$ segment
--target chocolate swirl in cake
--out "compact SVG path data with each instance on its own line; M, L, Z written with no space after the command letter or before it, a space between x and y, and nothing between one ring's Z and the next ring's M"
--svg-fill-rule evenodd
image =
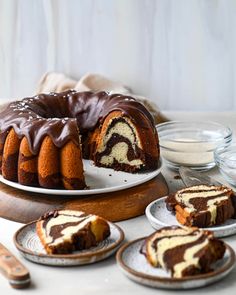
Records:
M88 224L96 219L96 215L88 215L82 212L78 211L76 213L72 214L67 214L66 211L61 211L55 216L55 214L51 215L51 219L49 214L45 220L44 218L43 224L42 226L45 231L46 241L49 244L53 244L55 245L61 242L63 237L64 239L70 236L74 234L72 233L77 233L81 230L84 230Z
M226 220L235 216L235 196L232 189L228 188L224 186L217 186L199 185L197 186L189 187L178 191L173 195L168 196L166 200L167 209L171 211L175 211L177 220L182 224L190 226L192 225L200 227L204 227L216 224L220 224L226 221Z
M216 219L217 211L217 205L221 203L222 201L227 200L232 192L231 188L223 187L210 186L204 185L199 186L195 186L185 189L178 191L175 196L176 200L184 206L186 211L190 213L198 211L198 212L205 211L209 211L211 219L211 223L214 224Z
M211 233L194 228L167 227L158 231L146 240L146 252L148 253L147 257L153 266L160 266L168 271L171 271L172 276L178 278L186 275L199 273L209 271L211 262L216 258L211 255L211 251L212 243L217 243L217 247L221 245L221 252L216 255L216 257L222 257L224 249L222 242L216 241ZM209 263L203 263L202 257L209 257Z
M37 221L36 226L36 230L39 237L46 250L50 254L65 253L69 253L76 250L86 249L96 245L103 240L107 238L110 234L110 229L108 223L103 219L95 215L85 213L80 211L70 210L59 210L57 211L52 211L44 215L41 219Z

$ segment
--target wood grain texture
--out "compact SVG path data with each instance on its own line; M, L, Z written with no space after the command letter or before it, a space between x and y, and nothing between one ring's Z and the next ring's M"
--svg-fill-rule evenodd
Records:
M0 216L10 220L25 223L38 219L41 215L50 210L57 209L66 209L81 210L87 213L92 213L103 217L111 221L119 221L124 220L144 214L146 206L152 201L160 197L165 196L168 192L168 187L163 176L161 174L153 179L145 183L126 190L97 195L72 197L66 196L49 196L41 194L24 192L0 183Z
M24 265L5 247L0 243L0 270L3 274L9 281L9 282L13 288L20 289L28 287L30 283L30 276L28 271Z

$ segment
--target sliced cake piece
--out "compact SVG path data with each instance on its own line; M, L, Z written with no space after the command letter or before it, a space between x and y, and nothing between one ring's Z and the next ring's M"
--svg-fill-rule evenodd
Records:
M85 214L84 212L71 210L58 210L47 213L38 220L36 224L36 230L39 237L45 249L48 254L52 254L69 253L75 250L87 249L93 246L95 246L100 242L107 238L110 234L110 230L108 222L102 218L95 215L89 214Z
M223 186L217 186L199 185L185 188L178 191L173 195L168 196L166 200L167 209L174 212L179 223L188 226L209 227L207 226L218 225L224 223L228 219L235 218L236 207L235 196L233 192L230 188Z
M225 246L223 242L213 237L213 233L195 228L166 227L157 231L149 237L147 238L145 246L146 246L146 256L149 263L155 267L160 267L171 273L172 277L179 278L209 272L211 269L211 264L224 256Z
M154 136L151 136L150 131L153 129L146 123L142 126L137 127L134 123L131 118L125 115L120 111L113 111L107 116L102 125L101 131L96 138L96 143L94 147L95 150L93 155L96 166L108 167L116 170L120 170L130 172L135 172L141 169L147 170L156 169L158 165L159 149L157 143L158 143L158 139L156 131L154 131Z

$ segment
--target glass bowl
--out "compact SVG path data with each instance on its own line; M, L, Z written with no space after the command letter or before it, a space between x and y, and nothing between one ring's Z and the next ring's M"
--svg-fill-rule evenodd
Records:
M215 151L214 153L215 161L220 171L226 180L231 184L235 186L236 186L236 143L233 144L227 147L223 146L218 147Z
M205 121L169 121L169 122L158 124L157 127L159 138L161 153L168 166L176 170L181 166L187 166L190 168L197 170L207 170L215 166L214 155L214 151L219 145L228 146L232 139L232 133L231 129L215 122Z

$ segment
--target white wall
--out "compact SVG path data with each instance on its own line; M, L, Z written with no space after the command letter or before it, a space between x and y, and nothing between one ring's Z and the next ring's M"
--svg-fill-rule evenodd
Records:
M53 0L0 0L0 97L21 97L33 94L37 82L42 74L46 71L62 71L76 78L88 72L96 72L123 82L131 87L137 94L146 95L159 104L162 109L177 110L236 110L236 1L232 0Z

